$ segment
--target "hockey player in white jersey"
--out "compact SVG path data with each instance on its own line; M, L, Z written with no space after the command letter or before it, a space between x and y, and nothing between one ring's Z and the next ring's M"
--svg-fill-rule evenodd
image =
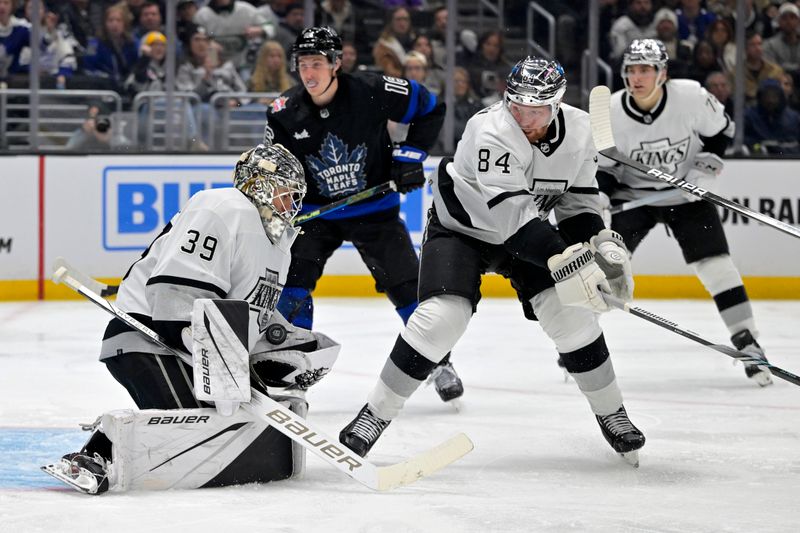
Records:
M627 252L621 237L603 226L596 178L597 154L593 147L588 114L561 102L567 85L562 68L557 62L528 57L515 65L508 76L505 99L471 117L453 159L444 158L433 180L434 204L430 211L421 254L419 305L402 331L366 404L351 423L340 432L340 441L364 456L408 399L464 332L480 298L480 274L496 271L511 280L528 319L536 320L552 340L571 375L587 399L605 438L616 451L635 464L646 437L629 421L598 319L600 313L607 310L600 288L629 301L634 287ZM554 211L559 230L548 223L549 212Z
M282 382L294 363L307 363L318 349L339 347L322 335L290 326L275 310L290 264L290 248L297 231L291 224L300 209L306 187L302 165L282 145L258 146L242 154L234 169L234 187L206 190L195 194L130 268L122 280L116 302L118 308L152 329L176 350L193 352L193 306L201 299L239 300L238 334L252 381L261 386L281 386L304 390L328 370L304 367L305 375L295 372L300 381ZM114 317L104 333L100 358L114 378L126 388L141 412L107 412L82 450L42 469L81 491L96 495L112 488L156 488L213 486L284 479L298 473L298 449L284 436L250 419L244 410L226 418L195 398L192 367ZM303 411L307 406L301 393L284 399L294 411ZM157 456L166 459L153 464ZM121 463L111 465L112 457ZM203 379L208 378L204 364Z
M717 99L695 81L679 79L672 80L667 77L667 52L662 42L654 39L633 40L624 53L621 72L626 88L612 94L610 108L612 128L618 150L632 159L712 191L723 166L722 156L734 133L734 125ZM740 275L730 256L727 240L715 206L692 195L684 195L676 190L675 194L652 204L614 214L610 227L622 236L630 251L634 251L652 228L659 224L666 225L679 244L686 262L692 268L714 300L736 348L760 358L767 359L758 343L752 309ZM615 204L647 197L664 188L669 189L663 182L601 156L598 178L601 188ZM747 364L745 373L763 387L772 382L769 369Z

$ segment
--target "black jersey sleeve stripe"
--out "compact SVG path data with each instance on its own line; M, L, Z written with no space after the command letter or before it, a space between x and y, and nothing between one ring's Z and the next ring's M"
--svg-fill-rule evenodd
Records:
M156 276L149 279L146 284L147 286L158 284L168 284L192 287L208 291L218 295L221 298L226 298L227 292L213 284L193 279L175 276Z
M505 192L500 194L489 200L487 203L488 208L491 209L505 200L512 197L523 195L530 195L529 191L523 190L517 190L519 191Z
M599 194L599 188L593 187L570 187L567 192L572 193L579 194L594 195Z
M461 203L454 191L454 183L452 178L448 173L446 169L446 165L454 160L450 157L444 157L441 161L438 170L438 191L449 215L465 227L474 228L468 213Z

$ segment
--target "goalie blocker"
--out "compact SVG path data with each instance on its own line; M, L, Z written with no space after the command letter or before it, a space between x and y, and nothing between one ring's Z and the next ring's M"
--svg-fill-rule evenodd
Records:
M201 488L283 480L301 475L305 467L305 449L246 410L237 409L240 402L250 401L251 384L301 417L308 413L304 391L327 374L337 357L340 346L326 336L292 326L277 311L250 355L247 351L247 303L242 300L195 300L192 317L192 328L184 331L183 340L194 352L195 397L210 408L162 410L118 410L103 414L92 428L94 432L80 452L65 455L59 462L43 466L42 470L78 490L91 494L114 491Z

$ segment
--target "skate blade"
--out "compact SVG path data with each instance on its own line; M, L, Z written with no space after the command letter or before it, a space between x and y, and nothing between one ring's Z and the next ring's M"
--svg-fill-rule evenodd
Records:
M771 377L771 373L768 371L762 371L757 373L750 378L754 381L761 387L765 387L774 384Z
M566 369L563 369L564 379L564 383L569 383L571 377L569 373Z
M626 462L635 468L639 468L639 459L638 450L634 450L629 452L619 453L620 457Z
M445 402L445 404L451 406L454 410L456 413L460 413L462 411L463 405L462 400L461 402L461 397L459 397Z
M96 490L96 487L92 487L86 486L79 483L74 479L64 474L62 469L59 464L49 464L40 467L41 470L74 489L85 494L94 495L93 488ZM93 485L95 483L89 483Z

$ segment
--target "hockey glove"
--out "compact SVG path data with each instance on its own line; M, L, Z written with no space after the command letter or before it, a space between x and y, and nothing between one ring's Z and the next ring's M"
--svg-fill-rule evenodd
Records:
M627 302L631 301L633 297L634 284L631 265L628 251L621 236L612 230L604 229L590 239L590 246L595 256L595 261L606 276L613 295Z
M423 162L427 156L425 151L406 145L401 146L396 145L392 153L392 157L391 178L394 182L398 191L402 193L408 193L423 186L426 180L423 168Z
M603 312L609 309L602 296L600 290L610 293L611 289L605 275L596 262L592 250L585 244L575 244L568 247L564 251L549 258L547 263L555 282L555 288L562 305L585 307L596 312Z
M710 192L715 192L717 185L717 177L721 172L725 164L720 157L715 154L708 152L701 152L696 155L692 168L686 174L685 181L693 184L700 188ZM690 201L697 201L701 198L690 193L683 193Z

